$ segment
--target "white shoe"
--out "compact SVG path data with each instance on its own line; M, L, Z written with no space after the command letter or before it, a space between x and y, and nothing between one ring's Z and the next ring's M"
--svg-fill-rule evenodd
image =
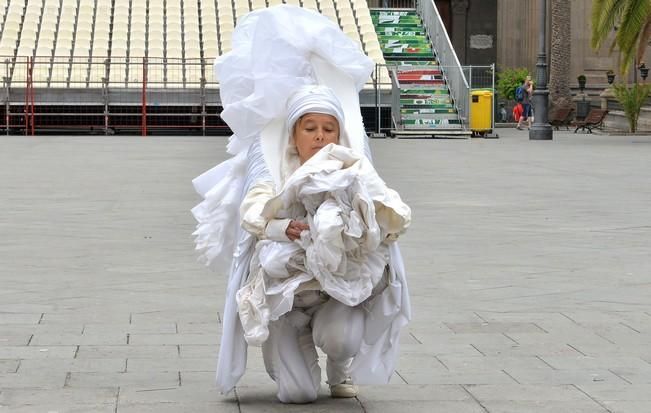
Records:
M343 383L330 385L331 398L352 398L357 396L359 392L358 386L354 385L350 379L346 379Z

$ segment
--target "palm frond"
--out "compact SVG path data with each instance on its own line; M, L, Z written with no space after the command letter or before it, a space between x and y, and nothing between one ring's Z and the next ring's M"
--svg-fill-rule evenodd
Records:
M636 57L638 62L644 61L644 56L646 52L649 41L651 38L651 16L649 16L639 38L637 54Z
M598 49L602 46L604 41L610 37L612 29L617 25L617 30L609 49L609 54L618 49L620 53L618 58L620 71L625 74L633 61L639 60L646 50L646 44L651 36L651 0L594 0L591 19L592 27L592 35L591 44L594 49Z
M591 20L592 28L592 37L591 41L593 49L599 49L603 43L608 37L613 29L620 19L625 6L625 2L621 0L594 0L593 4Z

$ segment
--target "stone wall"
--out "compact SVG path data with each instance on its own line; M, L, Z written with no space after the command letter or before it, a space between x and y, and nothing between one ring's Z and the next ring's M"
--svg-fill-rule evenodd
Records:
M497 0L497 68L528 67L534 74L538 51L539 15L540 0ZM594 86L605 87L606 83L605 72L610 69L617 70L617 53L609 55L608 51L610 42L599 51L595 51L591 48L590 41L591 34L590 19L592 0L572 0L571 21L571 84L575 85L577 76L584 73L588 78L588 83ZM551 27L549 22L547 32L547 54L550 54L550 45ZM550 0L547 0L548 12L548 21L551 22ZM626 81L633 81L632 70ZM646 55L651 60L651 49Z

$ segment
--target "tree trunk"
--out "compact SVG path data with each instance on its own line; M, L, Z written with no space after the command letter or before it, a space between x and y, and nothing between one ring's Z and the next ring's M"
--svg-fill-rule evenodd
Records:
M573 104L570 86L571 34L571 2L566 0L551 0L551 23L552 29L550 59L550 80L549 84L550 96L550 103L553 108L563 106L568 106Z

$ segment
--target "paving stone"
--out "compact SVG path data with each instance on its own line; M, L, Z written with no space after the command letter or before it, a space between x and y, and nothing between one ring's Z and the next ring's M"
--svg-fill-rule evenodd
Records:
M501 371L483 371L475 372L471 371L457 372L444 372L434 371L427 369L418 369L406 370L398 367L397 372L402 379L408 384L504 384L515 383L514 379Z
M88 323L83 326L83 330L84 334L100 334L108 331L113 333L128 334L177 334L176 323L161 323L157 324L149 323L139 323L137 324L121 323L112 324L108 323Z
M79 358L142 358L164 359L175 358L179 356L179 347L175 345L162 345L158 346L150 345L125 345L105 346L86 345L80 346L76 357Z
M640 364L640 365L628 367L614 367L609 370L630 384L651 384L651 365L647 364Z
M233 392L228 395L221 395L214 386L212 389L204 388L180 387L159 389L139 390L127 387L120 389L120 403L128 405L174 403L205 403L209 404L220 403L237 403Z
M20 362L19 360L0 360L0 374L5 373L12 373L16 372L19 366Z
M466 357L462 356L442 355L437 357L443 365L451 371L471 371L496 370L502 370L512 368L519 368L531 370L535 370L540 369L545 370L549 370L552 368L544 362L541 358L534 356L523 356L519 357L513 356L470 356Z
M66 371L42 371L37 373L35 372L19 372L15 373L6 373L0 374L0 389L23 389L28 388L51 389L61 388L64 386L66 378Z
M454 332L458 334L461 333L545 333L545 331L543 330L534 323L514 322L475 322L473 323L446 323L447 326Z
M179 376L178 372L157 372L156 374L136 372L132 373L79 373L75 372L70 374L65 386L72 388L101 388L116 385L120 387L127 387L136 390L147 390L171 388L176 388L179 384Z
M198 322L194 323L184 322L180 322L178 325L178 332L182 334L194 333L201 334L205 334L219 336L221 335L221 325L213 322L202 323Z
M41 321L44 324L68 324L73 323L78 324L101 323L129 323L130 313L117 314L113 312L87 313L65 312L67 313L45 313Z
M20 324L9 324L1 325L0 328L4 335L29 335L43 333L50 334L54 333L59 334L82 334L83 328L83 324L76 324L72 323L68 325L54 324Z
M382 401L384 402L375 401L363 402L364 412L394 412L403 411L417 413L432 413L436 412L445 413L483 413L487 412L475 401L449 401L446 400L442 401Z
M32 334L22 335L5 335L3 334L0 338L0 346L25 346L29 344L32 338Z
M359 386L360 392L358 397L363 403L370 402L392 401L399 402L422 401L465 401L472 400L470 395L459 385L433 385L429 384L415 385L396 384L392 385L372 386L368 385L363 386Z
M556 369L565 369L569 370L586 369L604 369L619 368L634 367L647 364L641 359L637 357L633 357L629 356L625 357L617 357L603 356L599 357L575 355L577 356L540 356L544 361Z
M44 406L64 406L67 408L87 404L103 405L107 404L112 405L114 409L118 391L117 387L112 388L80 389L63 388L46 390L48 389L3 389L0 395L0 406L8 406L12 407L29 405Z
M216 362L219 350L219 346L216 344L196 345L180 344L180 353L181 357L186 358L213 358Z
M556 132L552 142L530 142L525 134L505 128L499 140L371 140L375 163L386 182L398 191L414 211L412 227L399 241L408 271L413 320L402 332L398 372L387 386L363 386L359 400L331 400L324 384L316 405L287 407L275 401L275 385L266 374L258 349L250 349L248 369L238 388L241 411L414 411L563 412L629 412L650 412L651 314L648 249L651 195L647 182L651 136L617 137ZM0 168L4 212L0 217L4 238L22 242L0 243L0 257L4 257L0 279L0 376L18 379L0 390L0 411L23 412L45 411L114 411L118 385L121 411L234 411L238 403L233 395L219 395L214 381L227 276L222 271L212 272L197 264L189 236L195 225L188 210L197 198L189 180L225 158L225 137L185 137L35 137L31 139L4 137ZM129 334L129 344L110 345L111 337ZM106 339L95 343L78 340L81 335ZM127 358L134 371L117 373ZM59 387L29 390L29 386L49 387L51 381ZM5 401L15 391L10 408ZM59 382L68 375L68 388ZM94 392L107 385L108 393ZM533 384L517 385L515 379Z
M213 367L212 371L183 371L179 373L182 387L207 390L209 391L216 388L216 382L215 384L216 375ZM266 373L253 371L249 372L247 368L244 376L237 386L260 385L265 385L273 382Z
M218 343L220 340L219 336L208 334L132 334L130 337L129 343L135 345L164 345L168 344L177 345L183 344L198 345L204 344L207 345Z
M127 344L127 339L126 335L120 332L116 333L108 333L104 332L99 334L95 334L91 333L87 334L66 334L44 333L36 333L33 338L30 344L34 346L69 345L116 345Z
M125 371L126 365L126 359L116 358L104 358L100 359L86 358L76 358L74 359L29 359L21 361L19 371L37 373L40 371L51 370L69 372L112 372L116 373Z
M496 347L507 346L514 344L513 340L501 333L478 333L477 332L460 334L451 333L430 333L432 334L421 333L417 336L421 344L426 344L428 349L434 349L439 353L449 353L460 345L467 345Z
M587 347L592 348L599 348L602 350L607 350L614 347L613 344L606 339L590 331L576 331L580 329L576 328L571 331L566 331L541 334L517 333L507 333L506 335L513 340L522 345L530 345L554 343L565 343L583 349Z
M210 372L214 375L216 366L214 358L183 358L167 359L135 358L130 360L129 358L127 372L149 372L170 371L179 372L197 371Z
M507 368L504 371L519 383L529 385L533 384L564 385L598 382L608 382L614 384L618 384L625 383L625 380L609 370L588 370L584 369L578 370L563 370L541 369Z
M222 413L239 413L240 410L236 403L211 403L207 402L201 403L189 403L167 403L145 404L131 404L119 403L116 413L177 413L181 412L204 413L213 413L217 412Z
M0 311L0 325L11 324L38 324L42 317L42 313L16 313Z
M504 384L492 385L468 385L464 386L473 396L481 402L496 401L532 401L537 402L541 401L556 402L590 401L591 399L577 388L571 385L536 385Z
M590 400L558 401L539 400L535 401L492 401L482 402L482 405L491 413L520 413L524 412L531 413L608 413L607 409Z
M0 359L31 359L54 358L73 358L78 347L74 346L0 346Z
M580 351L570 345L566 344L562 342L544 345L539 344L535 345L521 345L511 342L510 344L503 346L498 345L474 344L473 345L482 355L489 356L539 356L543 357L548 356L574 356L583 355Z
M434 374L439 373L446 373L448 369L433 355L425 354L420 354L408 353L400 356L397 365L400 370L417 370L426 369L430 371Z
M602 402L611 401L640 401L651 402L651 384L634 384L630 385L626 384L617 384L601 382L593 383L578 384L577 387L591 397Z
M651 411L651 401L620 401L622 400L610 401L604 401L603 405L608 408L608 411L612 413L629 413L646 412Z
M180 324L185 323L202 323L219 325L220 320L218 311L212 312L182 313L171 311L156 311L158 312L136 313L132 313L132 322L137 323L146 323L150 322L157 323L173 321Z
M115 413L115 403L109 404L101 404L89 403L77 405L59 405L52 403L37 405L32 404L19 406L12 406L6 409L0 406L0 412L23 413L86 413L90 412L97 413Z

